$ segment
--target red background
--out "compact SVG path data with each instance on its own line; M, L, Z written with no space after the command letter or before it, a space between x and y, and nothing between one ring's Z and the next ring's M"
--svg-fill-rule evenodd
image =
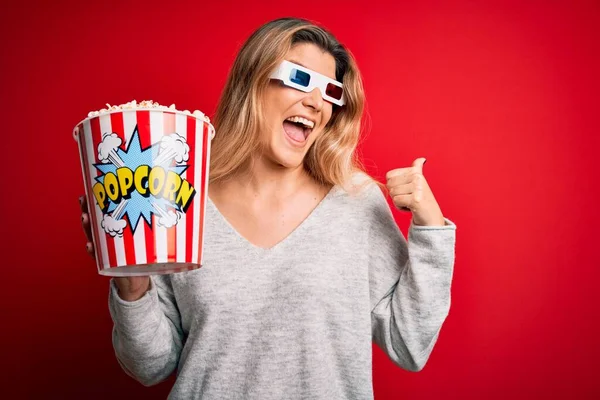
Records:
M172 381L147 389L122 373L111 348L111 322L107 307L107 278L97 275L93 261L85 254L77 198L83 191L76 145L71 136L72 127L89 112L105 104L147 99L212 114L236 50L255 28L273 18L292 15L310 18L328 27L355 55L364 77L370 125L361 150L370 171L381 178L388 169L407 166L418 156L428 157L424 172L446 216L458 224L452 308L426 369L416 374L396 368L377 347L374 351L374 387L376 399L491 398L591 398L599 395L598 290L600 259L598 248L600 216L597 208L599 131L600 3L538 1L524 2L401 3L369 1L326 2L309 0L292 2L176 2L3 2L0 16L2 137L1 200L2 220L2 381L0 393L20 397L101 398L165 398ZM405 234L410 215L397 212L397 219Z

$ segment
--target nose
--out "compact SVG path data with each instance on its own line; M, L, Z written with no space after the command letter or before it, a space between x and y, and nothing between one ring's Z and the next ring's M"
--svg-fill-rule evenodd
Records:
M316 111L321 111L323 107L324 101L321 94L320 89L316 88L311 91L312 92L307 93L303 100L303 105L312 108Z

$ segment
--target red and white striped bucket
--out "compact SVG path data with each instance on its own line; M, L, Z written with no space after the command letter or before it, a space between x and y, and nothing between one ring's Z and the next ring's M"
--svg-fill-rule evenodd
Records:
M98 270L101 275L114 276L152 275L185 271L201 267L204 232L204 218L208 191L210 146L215 129L203 115L177 111L163 107L125 109L104 112L83 120L74 128L74 136L78 143Z

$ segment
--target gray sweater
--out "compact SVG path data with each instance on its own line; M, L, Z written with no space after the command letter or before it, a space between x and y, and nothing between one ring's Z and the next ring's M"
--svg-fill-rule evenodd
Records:
M118 360L127 373L147 386L165 380L177 368L177 377L169 399L372 399L372 342L376 343L396 365L411 371L420 371L428 360L450 307L450 289L453 270L456 226L448 219L442 228L410 225L407 242L396 224L383 194L376 185L371 184L358 194L351 194L336 185L300 226L274 248L264 249L254 246L235 231L211 201L207 203L203 268L189 272L152 277L150 290L139 300L130 303L120 299L112 280L109 297L109 309L114 322L113 343Z

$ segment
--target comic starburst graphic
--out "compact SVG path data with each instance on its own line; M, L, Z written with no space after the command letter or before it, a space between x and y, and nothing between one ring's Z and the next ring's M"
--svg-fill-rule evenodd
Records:
M125 150L121 148L121 139L115 134L104 134L102 143L98 147L98 156L102 162L93 165L103 174L95 178L97 182L104 184L105 178L108 173L117 174L117 169L126 167L134 171L141 166L155 167L160 165L166 172L171 171L181 176L189 166L181 164L188 160L189 147L183 138L175 133L163 137L161 141L143 149L141 145L137 125ZM119 198L116 203L107 197L108 204L103 211L105 218L111 220L103 223L104 230L112 236L122 235L122 231L125 226L124 218L126 217L134 233L141 217L151 227L153 213L158 219L158 224L167 227L175 225L179 219L182 208L179 204L164 198L151 195L144 196L134 189L127 198ZM110 227L111 223L118 228Z

